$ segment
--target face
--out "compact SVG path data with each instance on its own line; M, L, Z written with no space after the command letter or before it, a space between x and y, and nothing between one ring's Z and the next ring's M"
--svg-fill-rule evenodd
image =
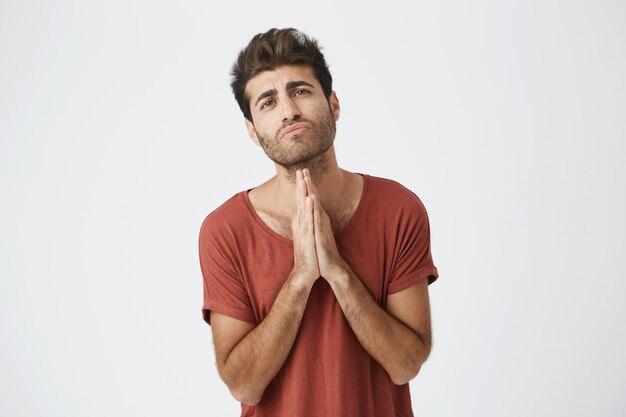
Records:
M250 136L265 152L271 160L291 171L320 159L333 143L336 131L335 123L339 116L339 104L334 91L328 100L309 66L281 66L275 70L262 72L250 80L246 87L246 93L250 100L250 105L253 122L246 120L246 125Z

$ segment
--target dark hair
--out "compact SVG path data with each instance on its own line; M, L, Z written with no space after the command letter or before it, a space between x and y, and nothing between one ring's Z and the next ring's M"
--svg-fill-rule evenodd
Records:
M252 78L263 71L272 70L283 65L307 65L311 67L315 76L321 85L324 94L328 98L332 91L332 77L316 40L293 28L279 29L273 28L264 33L260 33L254 36L247 46L240 52L236 61L231 70L232 79L231 84L232 91L245 118L251 121L250 98L246 96L245 89L247 82Z

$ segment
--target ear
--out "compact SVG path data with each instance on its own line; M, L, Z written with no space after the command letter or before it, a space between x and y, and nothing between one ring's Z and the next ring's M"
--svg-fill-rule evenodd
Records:
M334 116L335 121L339 120L340 110L340 105L335 91L333 90L330 95L329 98L329 102L331 109L332 112Z
M260 144L257 136L256 131L252 122L246 118L245 121L246 128L250 137L254 143L258 146L260 146Z

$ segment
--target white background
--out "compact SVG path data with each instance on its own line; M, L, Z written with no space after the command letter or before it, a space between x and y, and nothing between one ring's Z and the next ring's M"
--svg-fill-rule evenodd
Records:
M441 277L430 287L434 336L434 351L417 378L410 382L415 416L626 416L625 248L626 178L626 4L618 1L445 1L425 3L386 1L371 8L360 2L179 2L129 1L2 1L0 8L0 332L0 416L237 416L241 410L217 375L209 326L201 318L202 283L197 250L198 229L205 216L233 194L260 184L275 173L273 163L247 137L241 115L229 89L229 69L237 54L253 35L273 27L296 27L316 37L325 50L342 108L336 143L339 165L347 170L395 179L414 191L427 206L431 227L433 256Z

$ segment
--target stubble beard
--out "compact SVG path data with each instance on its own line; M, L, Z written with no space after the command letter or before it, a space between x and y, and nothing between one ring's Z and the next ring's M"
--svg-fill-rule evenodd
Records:
M295 183L295 174L298 169L308 168L314 178L320 176L328 171L328 150L333 143L336 133L336 124L330 106L318 119L318 123L305 119L297 118L292 120L276 133L272 139L257 132L257 136L264 151L271 160L285 169L290 180ZM295 123L306 123L311 128L302 134L298 133L286 138L281 139L280 134L286 128Z

